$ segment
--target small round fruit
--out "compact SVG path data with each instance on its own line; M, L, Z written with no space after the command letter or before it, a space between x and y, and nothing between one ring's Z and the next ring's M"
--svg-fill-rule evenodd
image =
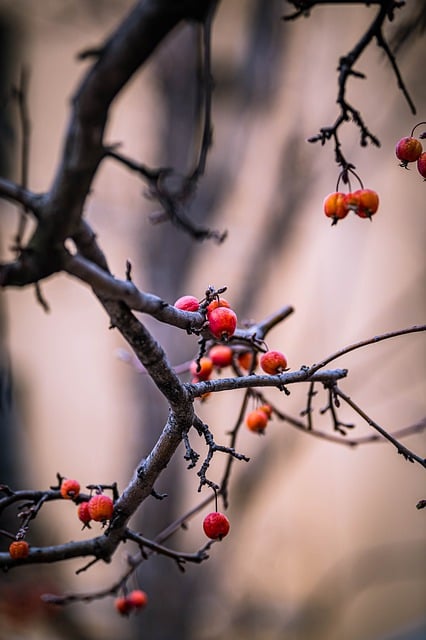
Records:
M217 512L211 512L204 518L203 525L203 529L207 537L214 540L218 539L220 540L228 534L230 529L230 523L227 517L223 513Z
M417 139L413 137L404 137L397 143L395 151L397 157L405 167L407 163L408 163L417 161L421 154L423 149L421 142Z
M10 556L14 559L20 559L28 557L29 553L29 544L24 540L16 540L11 543L9 547L9 552Z
M260 365L263 371L268 374L273 375L280 373L286 369L287 365L287 361L286 356L282 353L278 351L271 350L266 352L261 355L260 360Z
M132 609L132 606L128 599L128 597L124 596L120 596L115 599L115 603L114 604L117 611L122 615L128 615Z
M235 313L232 309L223 306L213 309L208 315L208 324L210 331L215 338L226 340L235 333L237 322L237 317Z
M193 296L189 295L185 295L176 300L173 306L181 310L190 311L194 312L199 310L199 302L197 298Z
M80 485L77 480L71 479L64 479L61 484L60 491L61 494L64 499L75 499L79 495L80 491Z
M226 367L231 365L233 360L233 350L229 346L223 345L215 345L209 350L208 355L209 357L215 367L220 368Z
M256 409L247 414L246 421L246 425L250 431L259 433L263 433L267 425L268 421L268 416L266 412L261 409Z
M110 520L113 514L113 503L112 499L108 496L103 494L96 494L89 499L88 505L88 509L90 517L92 520L105 523L105 521Z
M258 409L264 412L269 417L267 418L271 418L272 414L272 409L270 405L268 404L264 404L260 406L259 405Z
M244 370L249 371L253 368L254 369L257 365L257 354L252 351L246 351L239 354L237 358L238 365Z
M420 156L417 161L417 167L418 171L422 177L426 180L426 152L423 152Z
M359 217L364 218L371 218L371 216L377 212L379 204L379 199L378 194L374 191L370 189L362 189L355 191L352 195L358 199L358 206L355 212Z
M207 307L207 315L209 314L215 309L219 307L223 307L230 308L230 304L229 303L226 299L222 298L217 298L219 299L215 299L211 302L209 304Z
M132 608L136 609L140 609L144 608L147 604L148 600L148 596L144 591L140 590L133 590L128 594L127 599Z
M336 224L338 220L346 217L349 211L346 204L346 194L339 192L335 192L328 195L325 199L323 204L324 210L325 215L333 220L333 224Z
M91 518L89 510L88 502L83 502L78 505L77 513L78 517L80 520L84 525L88 525L91 520Z
M199 361L199 366L196 360L192 361L190 367L190 373L199 381L208 380L213 370L213 363L210 357L201 357Z

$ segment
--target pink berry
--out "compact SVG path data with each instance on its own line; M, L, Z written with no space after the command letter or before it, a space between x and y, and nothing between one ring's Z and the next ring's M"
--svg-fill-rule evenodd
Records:
M189 295L181 296L174 304L174 308L175 307L181 310L190 311L195 312L199 310L199 302L197 298L193 296Z

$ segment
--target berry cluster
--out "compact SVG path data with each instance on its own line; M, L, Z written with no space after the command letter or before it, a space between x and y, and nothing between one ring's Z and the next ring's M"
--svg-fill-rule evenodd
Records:
M143 609L147 605L148 599L147 594L143 591L138 589L132 591L126 595L116 598L115 603L115 607L118 612L122 615L126 616L133 611Z
M259 434L264 434L264 432L269 420L271 419L272 412L272 408L268 405L264 404L253 410L248 413L246 417L246 425L249 430Z
M401 138L398 142L395 149L396 156L400 161L400 166L404 168L408 168L407 164L415 162L417 163L417 169L421 176L426 180L426 152L423 151L423 146L419 139L414 137L414 131L418 126L426 124L426 122L419 122L412 130L410 136ZM424 132L418 137L422 138L426 138L426 132Z
M78 517L85 527L88 526L91 521L100 522L104 525L112 518L114 506L113 499L99 491L88 499L83 501L78 504L77 513ZM64 499L69 499L76 501L80 494L80 485L78 481L74 479L63 478L60 487L60 493Z
M324 201L324 212L326 216L332 219L332 225L335 225L339 220L345 218L351 210L361 218L370 218L378 211L379 201L378 195L374 190L362 188L352 192L346 193L338 191L332 193L327 196Z

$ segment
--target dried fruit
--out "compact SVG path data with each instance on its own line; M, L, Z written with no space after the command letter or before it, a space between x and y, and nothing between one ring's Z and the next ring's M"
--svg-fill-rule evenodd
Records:
M112 499L108 496L104 494L96 494L89 499L88 506L88 511L91 519L95 521L101 522L105 522L108 520L110 520L113 514L113 503Z
M79 495L80 491L80 486L79 482L73 479L63 479L60 489L61 494L64 499L75 499Z
M237 324L237 317L235 313L232 309L222 306L220 306L212 310L208 315L208 324L210 331L215 338L225 340L229 339L235 332Z
M286 369L287 365L287 361L286 356L282 353L278 351L271 350L263 354L260 358L260 365L264 372L273 375L280 373Z
M223 513L217 512L211 512L204 518L203 525L203 529L207 537L214 540L218 539L220 540L228 534L230 529L230 523L227 517Z
M29 554L29 544L24 540L15 540L10 544L9 548L9 552L10 556L14 559L19 559L26 558Z
M181 297L175 302L173 306L181 310L190 311L194 312L199 310L199 303L198 299L190 295L186 295Z

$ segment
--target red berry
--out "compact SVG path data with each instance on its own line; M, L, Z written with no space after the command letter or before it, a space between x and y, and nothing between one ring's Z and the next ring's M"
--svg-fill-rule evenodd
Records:
M197 379L197 381L205 380L209 379L210 376L213 370L213 364L212 360L208 357L201 357L199 361L199 368L196 360L191 362L190 369L191 374Z
M360 189L348 195L352 198L353 206L350 206L358 216L362 218L369 218L376 213L379 205L379 198L377 193L370 189Z
M113 503L112 499L108 496L103 494L96 494L89 499L88 506L88 511L91 519L100 522L104 522L111 519L113 512Z
M420 156L422 152L422 145L419 140L413 137L404 137L397 143L395 151L397 157L405 167L408 162L415 162Z
M246 425L249 430L259 433L262 433L266 427L268 422L268 416L266 412L259 408L252 411L247 415L246 420Z
M426 179L426 152L423 152L420 156L417 161L417 167L418 171L423 178Z
M220 540L227 535L230 529L230 523L227 517L223 514L219 512L212 512L207 515L204 519L203 524L203 528L206 536L213 540L218 539Z
M24 540L16 540L11 543L9 547L9 552L10 556L14 559L26 558L29 554L29 544Z
M115 599L115 607L118 612L122 615L128 615L133 607L126 596L121 596Z
M68 499L75 499L79 495L80 491L80 485L77 480L71 479L64 479L61 484L60 491L63 498Z
M325 198L323 206L325 215L333 219L333 224L336 224L338 220L346 217L348 213L348 209L346 203L346 197L344 193L339 192L335 192L330 194Z
M230 308L230 304L229 303L226 299L222 298L217 298L219 299L214 299L212 302L211 301L207 307L207 315L208 315L215 309L219 307L223 307Z
M271 350L263 354L260 358L260 365L264 372L273 375L280 373L287 367L287 360L284 354L278 351Z
M235 333L237 322L237 317L235 313L232 309L223 306L213 309L208 315L208 324L210 331L215 338L226 340Z
M223 345L215 345L209 349L208 355L214 366L220 368L226 367L232 365L233 355L233 350L229 346Z
M83 502L78 505L77 513L80 520L84 525L88 525L91 519L90 513L89 510L88 502Z
M179 298L174 304L175 307L181 310L191 311L194 312L199 310L199 303L198 299L193 296L187 295Z
M128 594L127 599L132 608L137 609L142 609L147 605L148 599L147 595L144 591L140 590L133 590Z

